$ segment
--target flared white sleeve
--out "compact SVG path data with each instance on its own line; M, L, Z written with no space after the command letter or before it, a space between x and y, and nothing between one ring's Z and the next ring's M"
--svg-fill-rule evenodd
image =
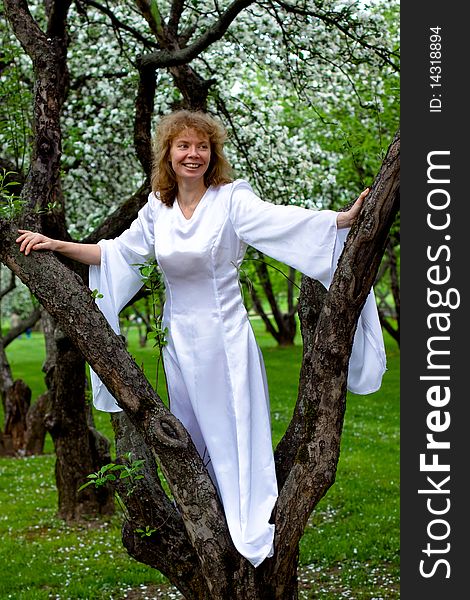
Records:
M233 185L229 209L230 218L236 233L242 241L267 255L296 269L308 276L320 281L328 290L349 229L337 229L337 213L329 210L314 211L296 206L275 205L261 200L246 181L237 180ZM351 392L359 394L368 394L376 391L380 388L383 375L386 369L386 358L382 332L373 290L371 290L358 320L348 371L348 388Z
M138 266L155 257L154 234L154 219L152 202L150 197L149 202L140 210L137 217L128 229L115 239L100 241L101 255L100 265L91 265L89 269L89 289L97 291L96 303L115 332L120 334L119 319L119 313L144 284ZM108 412L118 412L122 410L117 404L115 399L101 381L94 371L90 367L90 375L92 387L94 405L97 409Z

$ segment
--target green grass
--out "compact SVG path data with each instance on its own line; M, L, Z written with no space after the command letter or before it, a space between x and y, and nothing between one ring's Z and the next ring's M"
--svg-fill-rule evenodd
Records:
M341 454L335 483L313 513L301 543L300 564L300 597L306 599L336 600L341 597L358 600L399 599L399 352L395 343L386 337L388 366L381 391L367 396L348 395ZM3 566L0 582L0 599L30 600L51 598L122 599L131 590L143 585L152 587L165 581L158 572L131 559L123 549L120 539L120 516L71 527L56 518L57 495L54 483L54 460L52 442L48 439L45 456L16 459L0 459L0 562ZM302 347L278 348L271 337L265 333L259 320L253 322L265 358L270 389L274 443L279 440L288 423L296 396ZM41 368L45 357L42 336L36 332L32 338L17 340L6 349L15 378L24 378L32 389L34 398L45 390ZM155 382L155 359L151 348L139 348L133 334L130 339L130 347L138 363L143 365L151 381ZM108 437L112 436L109 414L94 411L97 427Z

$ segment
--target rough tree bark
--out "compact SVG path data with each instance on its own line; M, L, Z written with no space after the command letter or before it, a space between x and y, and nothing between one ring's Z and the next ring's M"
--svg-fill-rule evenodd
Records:
M179 512L174 510L174 506L163 489L158 472L158 468L151 451L146 444L142 436L124 412L113 414L112 420L116 438L116 456L123 456L130 451L133 460L145 460L144 479L139 480L131 494L122 480L118 486L117 491L122 497L126 507L126 514L122 535L123 543L130 555L139 561L154 567L159 564L163 567L162 572L172 581L179 581L179 588L186 598L194 597L194 590L198 590L201 597L209 597L209 591L198 564L198 557L191 545ZM151 537L139 535L137 530L147 525L155 531Z
M42 393L30 407L26 417L26 428L24 452L26 456L42 454L44 450L46 431L45 419L46 413L48 395Z
M0 433L4 450L4 454L14 456L19 454L25 448L27 423L26 420L31 400L31 389L21 380L16 380L8 389L6 393L6 398L5 425L3 434Z
M21 195L28 209L22 227L43 230L47 235L67 239L60 175L61 140L60 115L62 105L68 93L69 79L66 58L67 54L68 38L66 27L67 15L71 2L48 1L45 6L48 17L46 32L42 31L29 12L26 1L7 0L4 4L11 24L19 40L32 61L35 74L35 94L33 112L34 134L31 164L23 185ZM81 354L70 341L65 339L60 329L50 322L46 332L48 355L46 381L48 388L47 426L53 438L56 452L56 479L59 495L59 515L69 520L93 515L108 514L113 510L113 497L109 490L100 491L90 490L83 494L77 492L79 485L87 475L109 461L109 446L104 448L102 438L93 427L88 426L88 418L85 409L85 362Z
M83 356L53 318L44 311L42 319L46 342L46 361L43 367L48 387L46 412L44 418L46 428L53 440L56 457L55 472L58 495L58 516L67 521L79 520L84 517L113 514L114 510L114 499L110 489L93 489L87 488L81 492L77 492L85 477L111 461L109 443L104 443L103 437L93 426L88 413L90 409L85 398L86 381Z

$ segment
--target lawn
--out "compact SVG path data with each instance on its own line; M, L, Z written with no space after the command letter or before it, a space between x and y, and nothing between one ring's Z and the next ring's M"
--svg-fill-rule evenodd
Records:
M335 483L313 513L301 543L300 562L300 598L322 600L345 598L352 600L390 600L399 598L399 352L395 343L386 337L388 368L381 391L367 396L348 395L341 454ZM44 456L15 459L0 459L0 563L3 567L0 582L0 599L36 600L49 598L66 599L177 598L171 590L156 592L165 588L165 579L156 571L128 557L120 541L120 513L109 520L93 521L70 527L56 518L57 495L54 483L54 459L52 443L48 437ZM265 333L259 320L253 323L265 358L270 389L274 443L279 440L289 420L295 399L302 347L281 348ZM43 373L44 349L41 334L35 332L30 340L24 337L9 346L7 350L15 378L24 378L33 389L33 399L44 390ZM138 363L143 365L151 381L155 381L155 359L151 348L138 348L135 336L130 336L130 348ZM95 411L96 426L107 436L112 436L109 415Z

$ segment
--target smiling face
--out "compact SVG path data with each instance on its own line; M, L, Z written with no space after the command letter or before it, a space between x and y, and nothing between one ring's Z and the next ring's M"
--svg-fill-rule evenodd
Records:
M208 136L193 129L188 128L181 131L173 140L170 147L170 162L176 177L178 183L186 182L193 183L200 180L203 182L204 175L209 167L211 155L211 145Z

